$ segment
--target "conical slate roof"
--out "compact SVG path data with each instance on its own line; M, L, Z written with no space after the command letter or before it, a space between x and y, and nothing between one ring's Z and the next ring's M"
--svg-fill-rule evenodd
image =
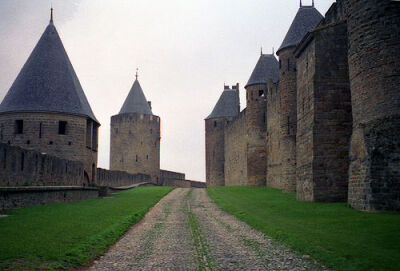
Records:
M138 80L136 79L119 113L119 114L128 113L136 113L147 114L152 115L153 114Z
M298 11L284 39L280 47L277 52L278 53L282 49L297 45L305 35L307 32L316 27L323 17L319 12L314 6L301 6Z
M239 104L237 90L225 89L222 93L219 99L212 112L206 119L216 118L227 117L233 117L238 115L239 111L238 104Z
M57 112L75 114L86 116L99 123L93 113L77 77L52 20L51 20L31 54L0 105L0 113L7 112L33 111L50 112Z
M276 58L273 54L261 54L261 55L248 81L245 87L247 88L249 86L257 84L264 84L266 83L268 79L272 79L275 84L279 79L279 64Z

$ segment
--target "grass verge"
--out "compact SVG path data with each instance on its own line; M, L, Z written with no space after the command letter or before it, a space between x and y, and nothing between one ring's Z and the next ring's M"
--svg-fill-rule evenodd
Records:
M0 218L0 270L57 270L70 268L87 263L103 253L112 244L133 224L141 219L150 207L155 205L160 199L174 188L168 187L139 187L134 189L116 193L110 198L99 198L70 203L58 203L24 208L5 212L10 216Z
M208 194L221 209L233 215L258 230L288 246L302 254L308 254L330 268L337 270L400 270L400 215L392 213L369 213L361 212L348 208L346 203L313 203L296 201L294 194L284 194L280 190L264 187L213 187L207 189Z

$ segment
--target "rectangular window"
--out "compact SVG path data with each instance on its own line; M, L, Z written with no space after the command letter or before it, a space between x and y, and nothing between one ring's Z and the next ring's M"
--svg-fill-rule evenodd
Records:
M40 121L39 130L39 138L43 137L42 136L42 124Z
M62 135L66 135L67 123L66 121L59 121L59 127L58 134Z
M15 123L15 133L18 134L23 134L23 120L16 120Z

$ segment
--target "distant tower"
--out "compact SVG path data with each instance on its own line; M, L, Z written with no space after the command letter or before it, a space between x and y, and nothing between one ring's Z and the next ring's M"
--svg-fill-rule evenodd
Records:
M256 186L265 186L266 182L266 153L265 149L266 127L266 103L267 95L266 86L268 79L272 79L276 83L279 78L279 71L278 62L274 55L270 54L261 54L261 55L245 87L246 91L246 100L247 104L246 111L247 139L247 177L248 175L247 185Z
M94 184L97 164L98 130L99 124L92 111L55 27L53 23L52 12L50 22L31 54L0 105L0 141L27 149L32 149L69 160L81 161L84 166L84 175L87 184Z
M211 114L205 119L206 160L206 180L207 186L221 186L225 185L224 165L225 161L225 150L224 137L225 127L228 121L232 120L236 116L237 116L240 110L239 99L239 85L237 85L230 90L229 86L224 86L224 90L221 95Z
M110 168L112 170L126 171L133 174L141 173L150 175L153 183L160 183L160 118L152 114L151 103L147 101L136 75L136 79L118 115L112 116L111 121Z
M364 210L400 210L400 88L400 3L396 1L385 0L377 1L368 0L360 1L352 1L344 0L348 14L347 23L348 27L349 49L348 53L350 85L352 102L353 126L350 155L349 186L349 202L352 207Z
M284 192L296 192L296 146L297 112L296 59L293 53L297 45L308 31L316 27L323 17L314 6L305 6L300 4L300 7L277 53L279 57L279 68L280 72L278 89L281 98L280 133L280 144L282 164L282 180L281 187Z

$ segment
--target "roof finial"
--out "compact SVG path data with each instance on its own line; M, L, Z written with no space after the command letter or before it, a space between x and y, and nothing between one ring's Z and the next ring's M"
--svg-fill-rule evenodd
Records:
M260 55L264 54L263 53L262 46L261 48Z
M51 12L50 23L53 23L53 8L51 3Z
M314 0L312 0L312 7L314 7Z
M135 76L137 81L138 77L138 68L136 68L136 75Z
M300 7L302 7L302 0L300 0Z
M274 55L275 54L274 47L272 47L272 55Z

